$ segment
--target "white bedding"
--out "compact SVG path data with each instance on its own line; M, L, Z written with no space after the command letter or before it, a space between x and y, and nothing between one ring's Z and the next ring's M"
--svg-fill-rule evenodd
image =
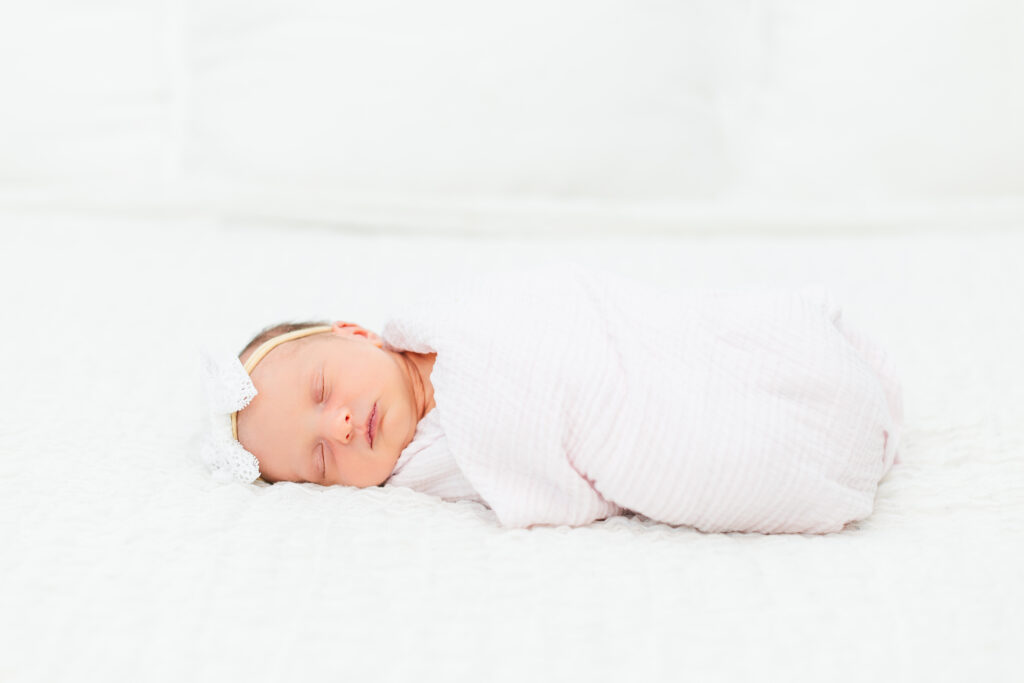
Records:
M0 213L0 282L5 292L0 360L0 680L535 680L1020 680L1024 637L1024 402L1022 233L766 239L609 238L598 242L361 237L320 231L243 230L198 221L26 215ZM698 286L825 284L893 356L903 381L906 421L899 462L881 483L873 515L836 535L708 534L620 517L585 528L501 529L491 511L472 503L446 503L403 489L354 490L287 484L264 488L214 484L190 452L189 440L199 412L195 356L200 334L240 344L260 326L280 319L338 316L378 329L387 314L424 277L566 257L653 281Z

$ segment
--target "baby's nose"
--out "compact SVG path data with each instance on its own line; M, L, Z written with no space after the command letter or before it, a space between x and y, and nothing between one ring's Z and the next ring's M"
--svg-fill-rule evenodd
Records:
M352 413L347 407L341 407L333 417L334 422L333 427L337 438L345 444L348 444L352 439L354 435L354 423Z

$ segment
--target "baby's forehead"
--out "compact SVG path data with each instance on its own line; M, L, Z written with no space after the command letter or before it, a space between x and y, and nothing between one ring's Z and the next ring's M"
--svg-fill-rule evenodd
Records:
M305 341L305 338L284 343L270 351L253 369L250 374L253 382L259 391L261 384L278 382L280 378L292 376L301 369L304 360L308 359L308 355L301 353L303 349L299 343Z
M293 340L273 349L253 368L250 375L257 392L250 404L238 412L238 421L240 440L243 435L261 440L266 436L263 426L268 419L274 420L290 410L302 399L301 378L306 357L301 353L302 349L298 346L289 347L295 342L304 340ZM255 452L251 445L244 444Z
M313 375L312 370L332 350L330 334L312 336L289 341L271 350L253 369L250 375L258 393L254 403L263 404L277 402L266 397L280 395L291 397L304 391L303 377ZM261 392L265 400L259 401Z

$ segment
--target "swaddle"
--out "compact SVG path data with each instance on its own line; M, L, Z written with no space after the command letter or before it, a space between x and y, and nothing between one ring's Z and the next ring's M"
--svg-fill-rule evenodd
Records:
M505 526L581 525L627 510L673 525L689 525L703 531L832 532L871 513L877 486L897 455L902 409L899 385L886 354L848 323L826 289L750 291L660 290L639 282L574 266L473 280L412 305L385 324L382 335L389 348L438 353L431 378L445 436L463 474Z

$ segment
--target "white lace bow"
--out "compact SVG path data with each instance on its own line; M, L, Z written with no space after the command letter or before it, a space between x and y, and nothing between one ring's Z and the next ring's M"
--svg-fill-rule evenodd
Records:
M250 484L260 477L258 460L233 437L231 422L231 414L247 406L257 394L254 384L236 355L230 352L205 349L202 353L202 383L204 391L207 417L207 428L200 441L199 451L201 459L210 470L215 480L222 482L238 481Z

